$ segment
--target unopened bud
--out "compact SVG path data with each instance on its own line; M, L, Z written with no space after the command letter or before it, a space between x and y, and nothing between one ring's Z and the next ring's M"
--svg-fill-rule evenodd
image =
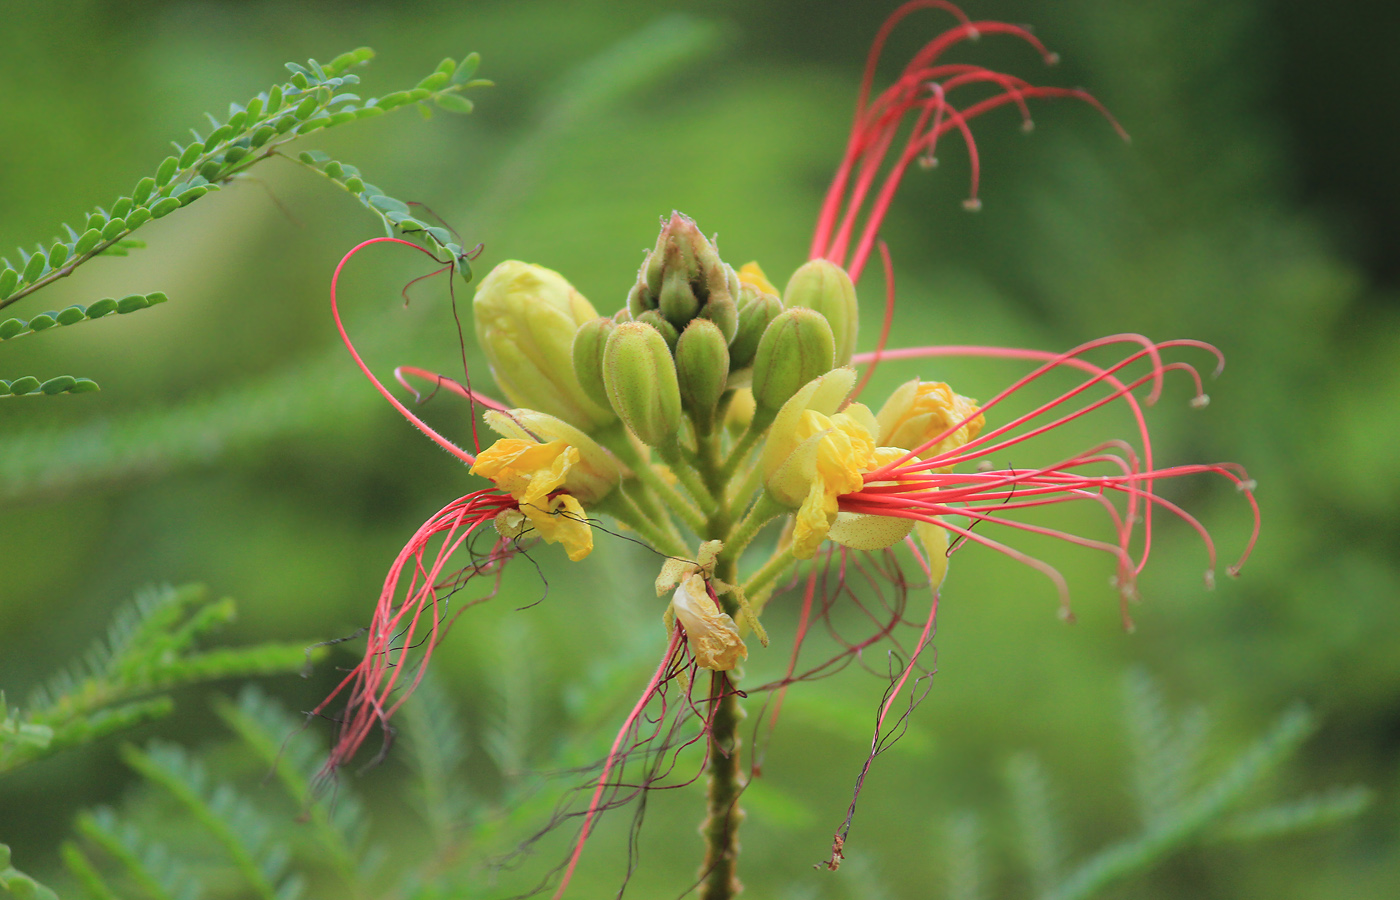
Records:
M501 391L512 404L552 414L587 431L612 421L613 417L608 408L593 401L580 385L572 363L572 343L579 326L597 315L590 303L556 272L542 267L512 260L497 265L481 283L473 302L477 337Z
M746 387L735 389L725 414L725 426L733 436L737 437L747 430L754 416L756 404L751 389Z
M754 423L765 428L786 401L804 385L833 368L834 356L834 340L830 326L821 314L809 308L790 308L778 315L771 323L761 338L754 362L752 387L757 407Z
M768 326L777 315L783 311L783 302L774 294L763 292L749 283L743 283L741 287L737 330L730 346L731 370L737 372L747 369L752 365L761 339Z
M821 313L828 321L835 340L835 365L843 366L849 363L855 351L858 329L858 303L854 285L846 271L826 259L814 259L799 267L789 281L784 293L783 302L788 307L805 307Z
M605 407L609 405L602 374L603 356L607 339L616 326L613 320L607 317L597 317L580 326L574 337L572 348L572 358L575 375L581 387L590 399Z
M654 249L648 254L639 272L637 281L629 294L628 306L633 318L639 320L646 311L656 310L679 331L695 317L707 318L718 324L727 341L733 337L737 318L738 278L733 269L723 262L712 242L705 237L691 219L674 211L672 216L663 226Z
M668 447L675 443L680 424L681 402L674 363L666 341L656 329L642 321L618 325L606 343L603 368L604 383L612 408L639 439L652 447Z
M679 336L679 331L663 316L659 310L650 310L633 319L635 321L648 324L659 332L665 341L669 350L674 353Z
M624 477L630 477L631 472L608 451L586 434L561 419L530 409L514 409L506 411L488 410L483 417L488 427L504 437L545 443L562 441L578 451L578 462L568 469L563 488L585 505L590 505L606 497Z
M690 322L675 347L675 363L682 400L692 416L699 434L707 435L713 430L715 410L726 386L729 364L729 353L726 341L719 327L709 320L697 319Z

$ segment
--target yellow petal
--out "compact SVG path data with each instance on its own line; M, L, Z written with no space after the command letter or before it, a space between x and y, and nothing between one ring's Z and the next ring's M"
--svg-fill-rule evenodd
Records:
M571 561L578 561L588 556L593 548L592 530L586 519L586 515L579 501L570 495L564 494L550 499L547 506L539 506L532 504L522 504L521 510L544 540L549 543L558 543L562 545Z
M721 610L710 595L703 575L697 573L684 580L673 595L671 608L685 629L690 648L699 665L704 668L720 671L732 669L747 658L747 648L740 636L735 621Z

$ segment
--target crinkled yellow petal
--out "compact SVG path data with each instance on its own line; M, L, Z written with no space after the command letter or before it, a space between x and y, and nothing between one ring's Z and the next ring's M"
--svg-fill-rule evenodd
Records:
M747 648L740 636L734 620L720 609L710 594L702 574L697 573L685 579L680 585L673 596L671 608L685 629L691 651L701 667L718 671L730 670L747 658Z
M586 519L586 515L581 504L572 495L562 494L549 499L547 507L522 503L521 510L544 540L549 543L558 543L562 545L571 561L578 561L588 556L593 548L592 530Z
M493 481L523 506L538 504L551 492L563 485L569 471L579 460L578 450L562 441L553 441L542 444L533 441L503 437L481 453L470 471Z

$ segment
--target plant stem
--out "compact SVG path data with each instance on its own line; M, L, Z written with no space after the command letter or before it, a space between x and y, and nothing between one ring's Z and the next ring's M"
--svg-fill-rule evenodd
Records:
M702 900L729 900L743 890L735 872L739 850L738 828L745 816L738 803L745 782L740 765L738 727L745 716L737 694L724 672L713 672L711 678L712 696L720 696L710 727L709 781L707 799L707 816L701 828L706 844L706 854L702 870L703 878L700 894Z

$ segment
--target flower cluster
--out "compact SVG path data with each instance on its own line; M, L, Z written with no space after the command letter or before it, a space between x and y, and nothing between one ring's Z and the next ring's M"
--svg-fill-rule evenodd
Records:
M824 556L879 553L899 583L899 559L910 559L933 588L933 601L879 714L876 735L932 634L939 590L950 558L960 545L980 545L1046 573L1069 616L1068 585L1051 564L1020 551L1005 536L1033 532L1111 555L1125 611L1150 552L1154 513L1167 512L1200 534L1214 570L1215 548L1203 524L1156 490L1165 479L1211 472L1235 482L1253 507L1252 482L1236 464L1157 466L1143 408L1160 397L1167 373L1186 373L1197 407L1206 402L1197 370L1169 356L1217 351L1196 341L1153 342L1133 334L1097 339L1062 353L984 346L887 348L895 304L889 259L877 239L885 212L910 162L932 160L941 136L953 132L973 157L972 203L978 178L970 120L1003 105L1017 106L1029 123L1028 99L1092 97L941 59L949 48L984 34L1008 34L1054 60L1026 30L996 22L972 22L947 2L917 0L900 8L878 35L860 94L852 136L819 216L810 257L778 289L756 262L734 268L691 218L672 212L629 287L617 290L618 310L602 316L562 275L537 265L503 261L481 283L472 302L476 334L504 403L438 376L437 383L489 408L483 420L501 439L474 454L462 450L419 420L355 360L396 408L495 487L477 491L439 511L402 552L384 585L365 660L345 680L350 709L331 765L343 763L400 702L405 656L425 627L430 651L444 625L444 598L470 578L494 572L533 536L560 545L574 562L593 550L592 517L609 516L669 560L655 586L665 597L666 656L609 756L579 838L580 849L629 729L672 677L712 673L705 728L712 748L707 884L732 883L734 787L739 780L734 724L741 665L768 639L760 618L773 593L814 557L788 672L791 682ZM915 376L875 407L859 400L878 363L979 356L1030 363L1030 371L1001 390L970 389ZM1105 438L1079 454L1032 464L998 466L1008 450L1110 405L1121 404L1137 427L1133 439ZM923 6L952 11L959 24L922 48L890 87L871 98L874 68L889 29ZM861 353L856 282L877 247L886 263L885 322L874 349ZM1102 508L1108 527L1104 538L1065 533L1024 517L1039 506L1084 502ZM446 566L450 555L487 525L495 526L492 548L463 570ZM1068 386L1021 411L1003 413L1034 384L1068 373ZM755 537L775 519L783 523L773 550L746 554ZM958 106L964 86L992 87L992 96ZM848 646L853 655L903 621L900 613L874 637ZM423 557L431 538L442 542L431 565ZM412 564L407 593L400 598L400 575Z

